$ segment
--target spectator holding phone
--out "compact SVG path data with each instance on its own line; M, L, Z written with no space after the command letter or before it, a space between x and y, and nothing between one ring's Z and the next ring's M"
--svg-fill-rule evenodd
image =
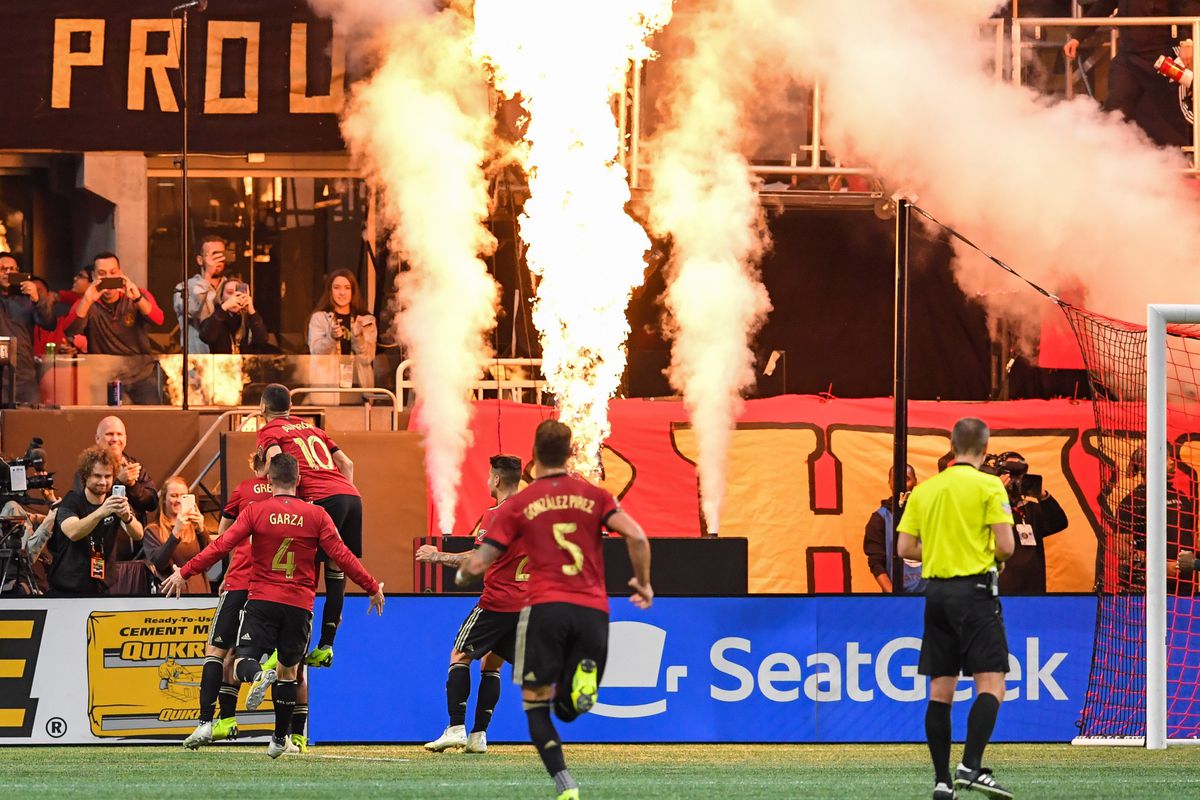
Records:
M0 252L0 336L8 336L15 351L14 368L4 370L4 383L0 388L0 397L9 398L9 382L15 381L15 398L18 403L36 403L39 399L37 373L34 361L34 325L53 332L55 325L52 303L47 293L41 291L30 275L21 272L16 256L7 252Z
M261 316L257 313L247 284L236 278L232 278L224 282L219 296L220 302L209 316L199 324L199 336L208 348L208 352L216 354L266 352L269 347L265 324Z
M139 287L124 275L118 257L113 252L101 252L93 258L95 280L86 290L75 308L75 317L66 328L66 336L86 335L89 353L125 357L125 365L114 376L123 382L123 394L137 404L156 404L161 402L157 362L152 358L147 326L162 324L164 315L149 292Z
M220 236L210 235L201 239L195 259L200 271L187 280L188 315L187 336L189 354L195 355L221 351L211 350L209 343L204 340L201 324L214 313L220 302L226 258L226 240ZM183 318L182 284L177 284L173 296L173 308L181 323Z
M329 275L323 292L309 320L307 339L310 353L317 355L334 354L353 357L355 381L361 387L374 386L374 362L377 338L376 320L367 310L354 274L346 269L339 269Z
M167 479L160 492L159 515L157 521L146 526L143 541L145 556L161 579L170 576L175 565L181 566L207 546L211 538L209 532L205 530L204 518L197 508L195 495L190 493L186 480L181 476L177 475ZM202 573L186 579L182 594L210 594L211 587L206 575Z

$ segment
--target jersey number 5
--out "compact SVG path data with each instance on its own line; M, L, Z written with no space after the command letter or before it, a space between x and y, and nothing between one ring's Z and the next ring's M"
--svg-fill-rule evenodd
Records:
M322 469L329 470L334 469L333 457L328 447L320 437L313 435L306 440L296 436L293 440L300 449L308 466L313 469Z
M566 575L571 576L578 575L581 571L584 560L584 553L580 546L566 539L567 535L576 532L578 526L574 523L555 523L552 528L554 538L559 547L566 551L574 563L562 565L562 572Z
M292 579L296 568L296 563L295 554L289 550L290 546L294 540L291 538L284 538L276 552L272 560L272 570L284 573L287 579Z

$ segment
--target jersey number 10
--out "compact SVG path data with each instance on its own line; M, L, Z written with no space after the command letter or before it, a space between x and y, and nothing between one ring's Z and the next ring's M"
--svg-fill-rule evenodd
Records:
M334 469L333 457L328 447L320 437L313 435L306 440L299 437L293 439L294 443L299 447L308 466L312 469L319 469L330 470Z

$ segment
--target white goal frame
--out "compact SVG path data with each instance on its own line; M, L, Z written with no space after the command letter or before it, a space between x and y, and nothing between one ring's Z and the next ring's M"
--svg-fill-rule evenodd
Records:
M1152 750L1165 749L1168 744L1200 744L1200 739L1167 739L1166 503L1167 499L1167 355L1166 340L1168 324L1200 324L1200 305L1149 304L1147 311L1146 376L1146 553L1146 726L1145 747Z

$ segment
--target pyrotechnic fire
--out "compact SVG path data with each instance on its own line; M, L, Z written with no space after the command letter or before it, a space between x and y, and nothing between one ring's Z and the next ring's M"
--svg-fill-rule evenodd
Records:
M528 116L521 159L529 179L530 194L520 221L520 235L528 246L526 263L539 280L533 315L543 347L543 370L557 399L559 418L573 429L575 444L574 469L593 478L599 471L600 446L609 433L608 401L617 391L626 360L625 343L629 330L625 312L631 291L644 280L644 256L651 244L643 229L624 210L630 196L626 171L617 161L620 134L612 105L613 97L624 89L629 62L653 56L646 39L671 19L671 0L611 0L583 3L548 3L543 0L477 0L475 7L475 51L493 71L496 88L510 97L519 95Z
M189 402L199 405L211 405L234 406L241 403L242 390L248 379L243 370L241 356L225 354L188 356L190 385ZM182 397L181 377L182 355L168 355L160 357L160 365L166 377L165 387L168 402L173 405L181 405Z

